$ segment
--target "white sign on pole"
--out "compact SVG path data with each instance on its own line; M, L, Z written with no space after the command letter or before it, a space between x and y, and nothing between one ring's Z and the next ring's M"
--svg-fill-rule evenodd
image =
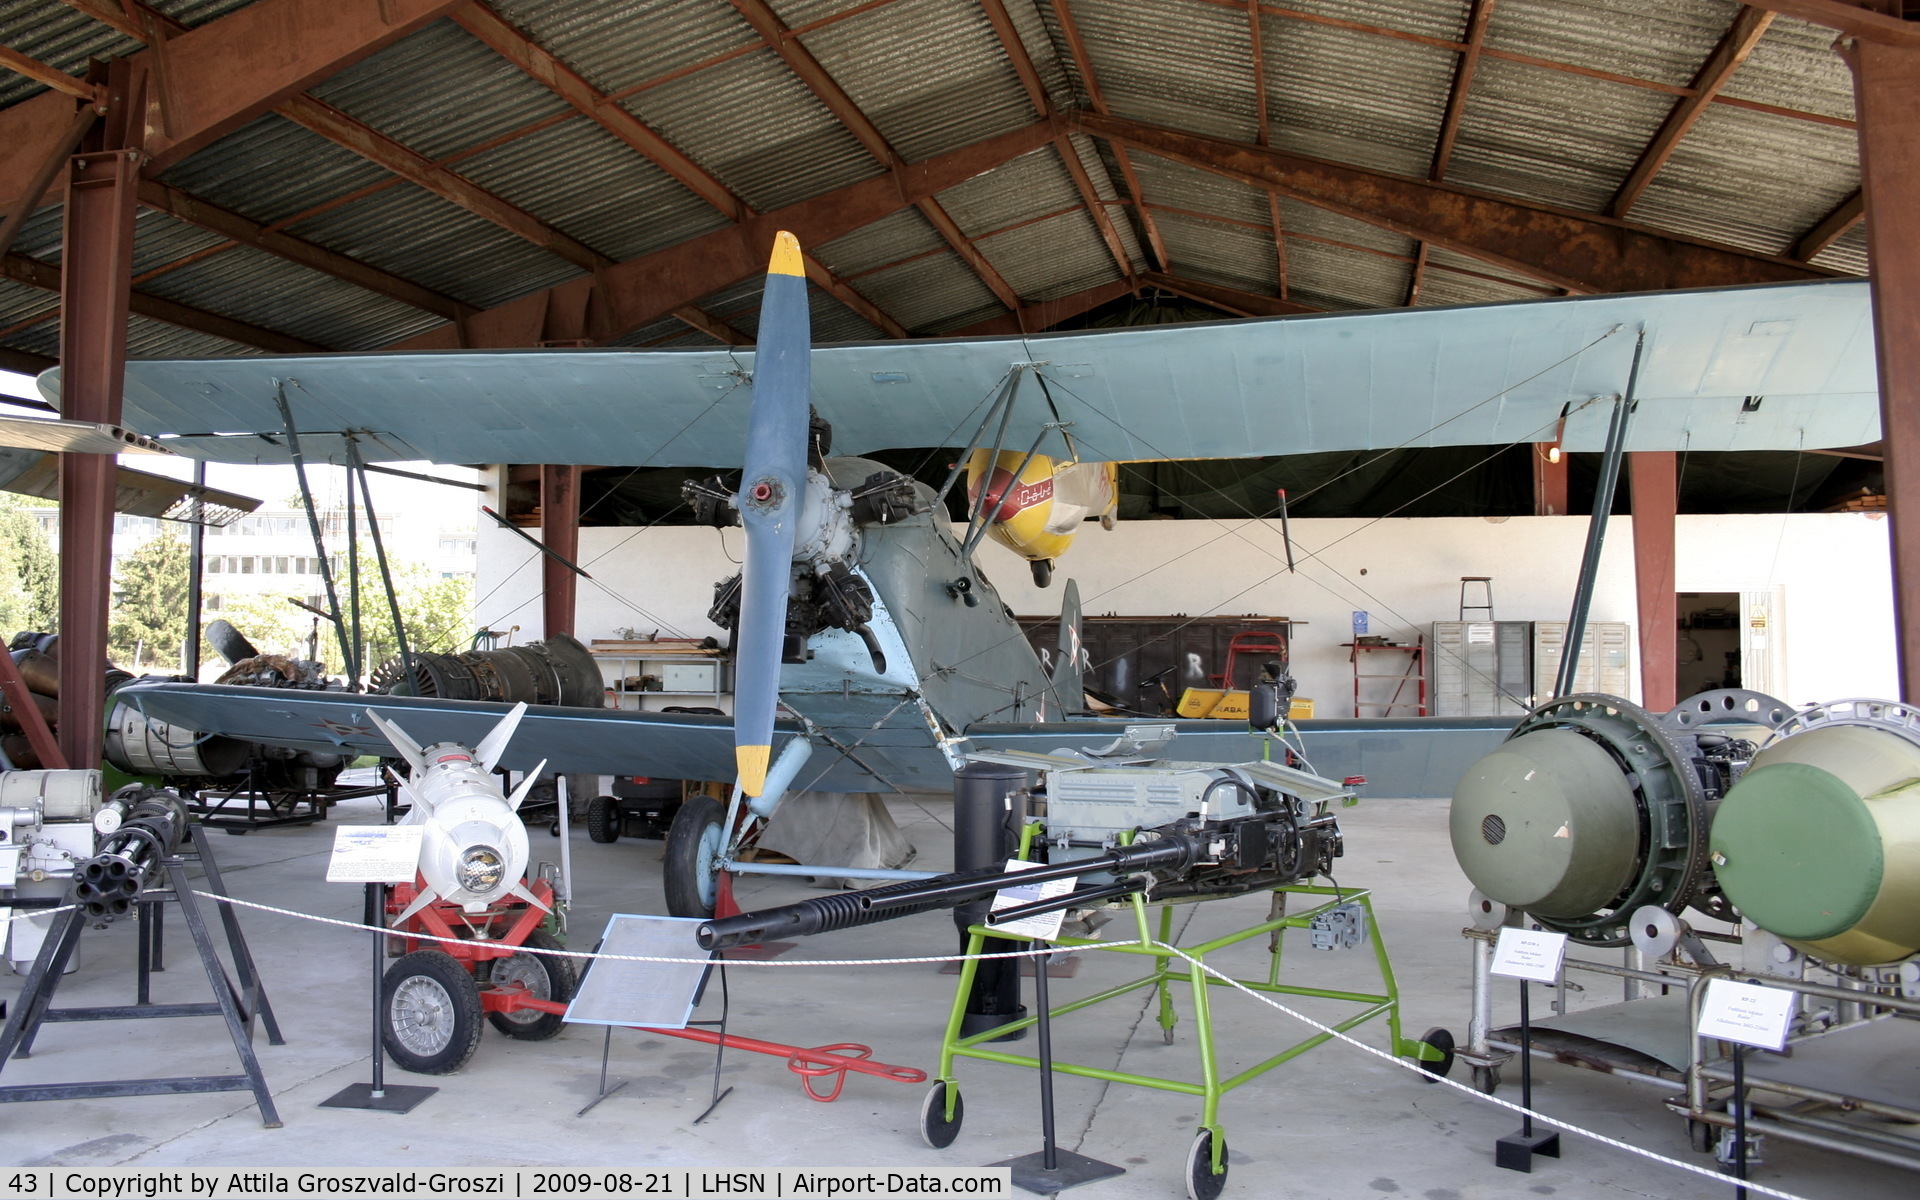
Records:
M333 848L326 875L327 882L368 883L404 883L413 881L417 872L423 827L418 825L393 826L336 826Z
M1532 931L1507 927L1501 929L1491 968L1493 974L1545 983L1554 982L1558 976L1565 949L1566 934L1544 931Z
M996 912L1066 895L1075 887L1076 878L1064 878L1002 888L995 894L990 911ZM1064 922L1065 910L1060 909L1002 924L994 923L990 916L988 923L995 929L1024 938L1051 942L1057 938ZM1006 865L1008 873L1036 868L1045 864L1010 859Z
M1784 1048L1794 1003L1794 992L1726 979L1709 980L1700 1009L1697 1034L1777 1052Z

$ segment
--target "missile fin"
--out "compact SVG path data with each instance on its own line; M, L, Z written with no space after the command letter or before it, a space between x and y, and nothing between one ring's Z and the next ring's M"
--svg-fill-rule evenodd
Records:
M475 748L475 756L480 769L484 772L492 772L507 747L528 707L525 702L520 702L489 732Z
M543 759L534 769L525 776L520 784L506 800L511 810L517 812L526 797L534 785L538 781L547 761Z
M551 911L550 907L541 901L525 886L524 880L513 885L509 890L509 894L525 900L544 911Z
M426 766L422 747L396 725L384 719L369 708L365 714L373 724L390 742L415 773L423 771Z
M393 920L393 927L398 928L403 925L407 920L429 904L441 897L432 888L423 888L412 903Z

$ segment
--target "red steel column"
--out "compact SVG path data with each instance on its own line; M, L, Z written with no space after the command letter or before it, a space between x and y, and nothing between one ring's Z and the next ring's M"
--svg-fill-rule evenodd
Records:
M1656 714L1666 712L1677 703L1677 602L1675 582L1675 527L1677 512L1677 455L1673 452L1632 452L1629 458L1641 673L1641 706Z
M580 466L542 465L540 484L542 540L547 547L570 562L578 562ZM578 576L551 557L542 555L544 635L574 634Z
M1893 574L1897 648L1903 701L1920 701L1920 120L1920 49L1860 41L1848 56L1854 70L1866 227L1872 279Z
M108 68L109 112L70 163L65 196L61 326L62 412L69 419L118 424L121 416L141 134L145 116L146 74L143 66L119 59ZM70 454L61 455L61 606L59 742L70 767L85 768L98 764L102 752L116 462L112 455Z

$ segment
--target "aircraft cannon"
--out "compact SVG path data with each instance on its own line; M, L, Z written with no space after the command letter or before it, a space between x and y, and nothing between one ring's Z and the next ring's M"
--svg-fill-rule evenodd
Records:
M117 791L99 813L115 815L103 821L97 813L94 827L112 826L101 834L96 855L74 865L71 897L92 921L109 922L128 913L145 885L149 874L166 858L177 851L189 825L186 804L177 792L135 784Z

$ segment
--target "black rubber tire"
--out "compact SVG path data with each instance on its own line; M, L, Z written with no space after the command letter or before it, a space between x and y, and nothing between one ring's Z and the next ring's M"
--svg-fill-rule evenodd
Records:
M1455 1042L1449 1030L1441 1027L1436 1027L1427 1031L1420 1040L1430 1046L1443 1051L1443 1057L1437 1064L1425 1059L1418 1059L1416 1063L1426 1083L1433 1083L1449 1075L1455 1063Z
M493 963L494 981L500 981L502 971L524 972L537 998L565 1003L573 998L576 986L573 960L542 954L517 954ZM510 1014L495 1012L487 1013L488 1022L501 1033L519 1040L535 1041L548 1039L558 1034L564 1026L563 1015L526 1010ZM564 948L555 937L543 929L536 929L524 939L523 945L536 949L560 950Z
M663 881L665 902L669 916L704 918L713 916L713 898L717 883L703 881L699 860L702 854L702 842L725 821L725 804L711 796L697 795L685 800L676 814L667 835L664 859Z
M1211 1171L1211 1153L1212 1131L1203 1128L1190 1146L1186 1166L1186 1187L1190 1200L1216 1200L1223 1190L1228 1172L1230 1149L1223 1136L1221 1148L1221 1170L1217 1175Z
M1052 560L1030 560L1030 570L1035 587L1044 589L1050 585L1053 572L1053 565Z
M945 1118L946 1081L936 1081L924 1099L920 1115L920 1134L929 1147L943 1150L956 1140L964 1119L964 1098L955 1088L953 1117L950 1121Z
M592 799L587 806L586 825L589 838L592 842L604 844L616 842L620 836L621 820L614 797L600 796Z
M1691 1148L1697 1153L1714 1153L1718 1142L1720 1131L1718 1127L1705 1122L1688 1119L1687 1123L1688 1141Z
M453 957L442 951L429 949L411 952L395 962L383 977L381 1023L383 1044L392 1061L403 1069L419 1074L442 1075L456 1072L469 1061L478 1046L482 1030L482 1012L478 985L470 973ZM411 1047L396 1026L396 1008L419 1010L425 1005L430 1009L430 1027L411 1036Z
M1471 1070L1471 1082L1476 1091L1489 1095L1495 1094L1501 1083L1501 1075L1500 1068L1496 1066L1473 1066Z

